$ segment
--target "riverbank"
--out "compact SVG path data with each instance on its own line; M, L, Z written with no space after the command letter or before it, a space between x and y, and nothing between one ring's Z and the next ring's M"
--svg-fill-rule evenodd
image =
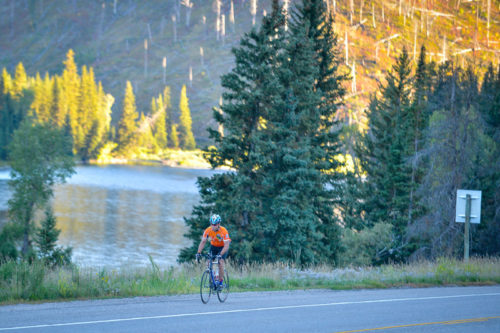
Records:
M231 291L258 291L312 289L345 289L378 288L482 285L491 285L500 284L500 258L472 258L468 264L454 259L441 258L434 262L423 262L405 265L385 265L377 267L364 267L334 268L327 266L316 266L305 270L282 264L257 264L238 266L228 265ZM0 304L81 299L187 294L199 293L200 278L205 265L192 263L173 267L158 267L151 258L151 265L143 268L99 269L88 267L78 267L49 269L40 264L7 263L0 266Z
M199 149L188 151L173 149L165 149L156 154L144 153L140 153L133 156L131 158L115 157L109 154L102 154L98 159L89 161L89 164L98 165L121 164L144 165L162 165L166 166L196 169L210 169L211 166L204 157L204 151Z

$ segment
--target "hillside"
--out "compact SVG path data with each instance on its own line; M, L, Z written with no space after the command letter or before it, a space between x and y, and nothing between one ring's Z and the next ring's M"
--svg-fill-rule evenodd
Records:
M216 126L211 116L212 107L218 104L222 90L220 86L220 75L229 71L233 63L231 48L238 45L241 35L252 28L252 0L221 0L221 17L224 15L225 33L216 31L217 1L207 0L182 1L178 0L108 0L104 1L62 0L3 0L0 9L0 66L13 73L17 63L22 61L29 75L40 73L61 74L66 53L70 48L75 51L77 65L94 67L96 79L102 81L105 91L114 95L113 120L117 122L127 80L132 81L139 111L149 112L151 98L162 92L164 85L172 86L173 108L177 109L180 91L183 84L187 84L193 123L193 131L200 146L208 144L206 126ZM335 17L335 26L346 69L351 71L356 79L349 83L349 94L344 114L339 115L351 121L361 120L368 95L374 92L402 47L407 47L412 58L423 43L428 49L429 60L455 59L460 62L472 61L482 67L489 61L498 64L500 55L500 3L496 0L465 1L455 0L377 0L373 1L357 0L328 1L328 7ZM257 25L265 11L269 11L271 0L257 1L256 19ZM231 6L234 10L234 21L231 17ZM166 68L164 73L164 57L166 57Z

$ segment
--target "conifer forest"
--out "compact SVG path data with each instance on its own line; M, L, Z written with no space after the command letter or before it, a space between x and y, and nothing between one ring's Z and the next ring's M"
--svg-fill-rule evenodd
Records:
M496 0L162 0L147 1L131 0L4 0L0 8L0 162L22 170L19 160L22 137L57 129L72 160L85 163L138 160L162 155L166 150L200 150L212 168L228 170L198 179L200 201L185 219L187 236L194 244L181 250L179 262L192 260L211 214L218 213L232 237L230 257L236 262L287 262L297 264L367 265L435 259L441 256L461 258L464 252L464 224L454 222L458 189L482 190L481 223L470 225L471 256L500 256L500 2ZM10 202L12 220L28 226L34 214L20 203ZM51 193L49 189L36 207L45 209ZM46 228L54 228L52 212L46 209ZM63 180L75 171L65 159ZM10 255L0 247L0 263ZM31 236L24 230L24 247Z

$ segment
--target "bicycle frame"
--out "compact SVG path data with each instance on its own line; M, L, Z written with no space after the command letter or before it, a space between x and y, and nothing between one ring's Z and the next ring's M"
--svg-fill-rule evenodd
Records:
M216 281L215 276L213 269L213 265L215 264L217 265L220 263L219 262L216 257L209 254L202 255L207 259L208 263L207 264L207 271L209 272L210 276L210 284L212 289L215 290L217 289ZM215 262L214 260L215 258Z

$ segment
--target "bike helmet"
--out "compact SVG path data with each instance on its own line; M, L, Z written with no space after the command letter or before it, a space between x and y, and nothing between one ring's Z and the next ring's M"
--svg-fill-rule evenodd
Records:
M219 224L221 221L221 217L217 214L213 214L210 218L210 224L213 225Z

